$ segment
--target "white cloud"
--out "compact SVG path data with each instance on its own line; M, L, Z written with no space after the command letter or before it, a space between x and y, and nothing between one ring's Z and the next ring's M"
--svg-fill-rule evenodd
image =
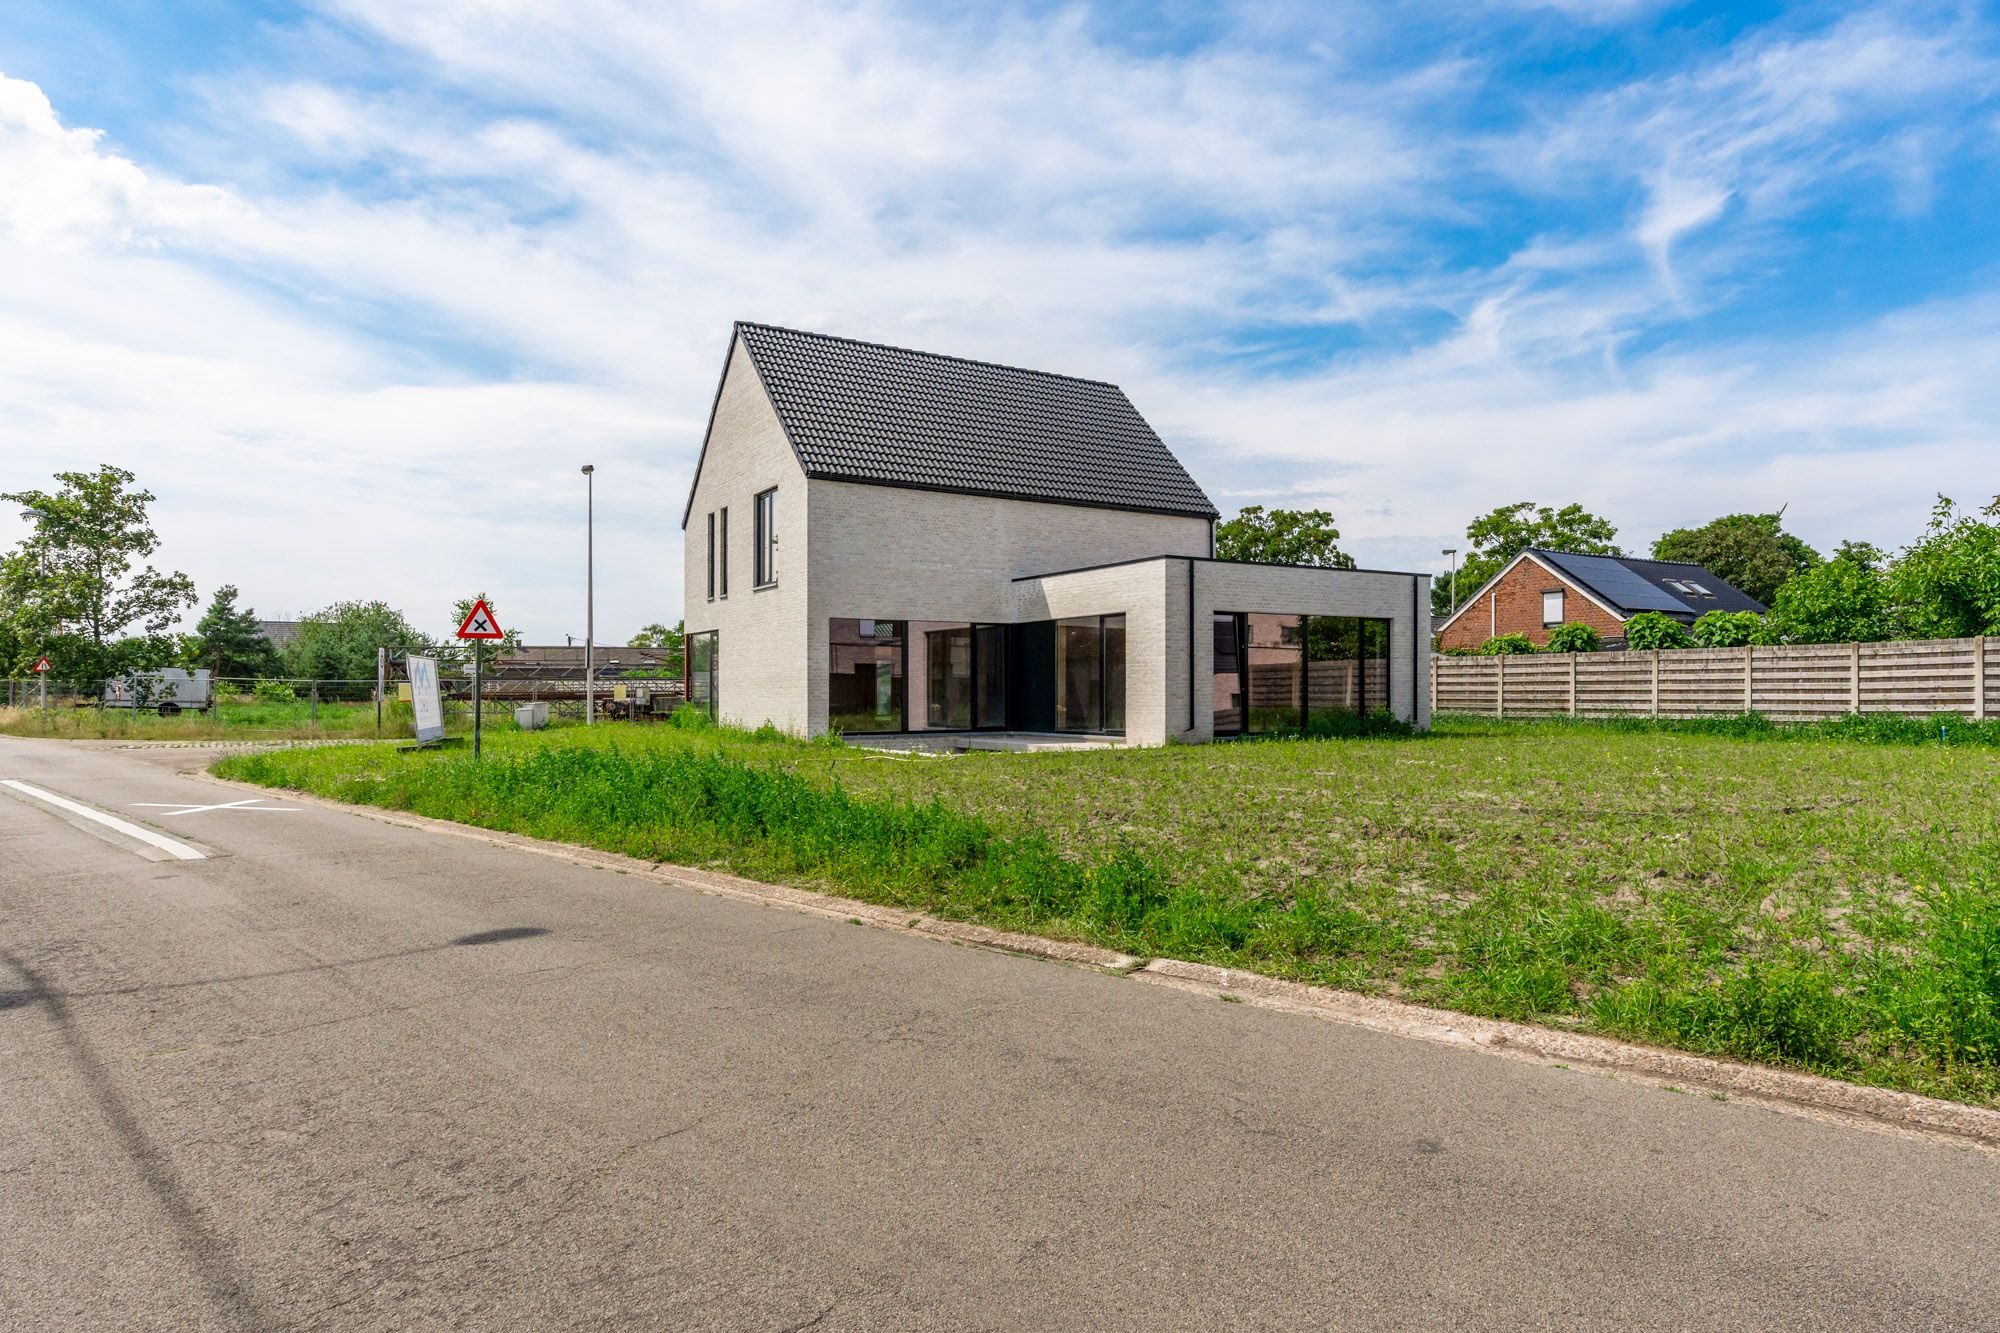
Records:
M1366 562L1425 566L1471 514L1511 498L1580 499L1620 520L1630 541L1717 511L1782 503L1809 538L1901 540L1934 489L1976 490L2000 336L1988 297L1928 307L1871 327L1632 354L1641 336L1713 305L1769 229L1842 174L1880 173L1919 208L1931 174L1856 142L1853 126L1895 121L1916 153L1950 152L1952 134L1922 132L1925 102L1973 97L1986 69L1945 33L1866 15L1813 34L1748 39L1721 59L1549 109L1518 135L1452 130L1454 108L1488 94L1486 69L1457 51L1384 75L1351 43L1297 37L1281 52L1227 41L1178 58L1109 49L1076 17L948 21L879 3L738 7L339 0L328 12L424 75L387 90L286 70L250 70L209 87L215 169L166 173L61 120L32 82L0 83L0 488L41 483L55 467L121 462L158 491L166 553L207 589L234 580L265 614L382 595L439 625L452 596L483 586L539 639L574 631L581 565L579 462L599 467L599 620L612 635L677 613L680 505L731 318L761 318L1120 380L1225 506L1282 496L1329 503ZM1495 179L1546 200L1592 202L1505 255L1465 261L1430 248L1429 226L1475 227ZM1242 343L1334 329L1354 346L1279 373Z

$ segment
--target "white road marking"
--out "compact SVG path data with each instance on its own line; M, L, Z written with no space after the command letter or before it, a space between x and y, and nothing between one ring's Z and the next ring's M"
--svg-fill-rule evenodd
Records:
M147 802L133 803L135 808L152 808L163 809L170 815L177 815L222 810L242 809L269 812L297 812L298 807L284 807L263 804L261 798L250 799L218 804L156 803Z
M1 785L112 829L182 860L206 859L204 853L182 842L18 780L0 780Z

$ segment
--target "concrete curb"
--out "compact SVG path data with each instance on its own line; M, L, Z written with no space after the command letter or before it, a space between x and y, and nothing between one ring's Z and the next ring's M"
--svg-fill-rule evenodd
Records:
M1209 965L1170 959L1146 960L1092 946L953 921L808 890L772 885L721 872L672 865L404 812L334 801L317 795L220 778L200 768L184 773L219 786L267 795L280 790L291 800L395 825L503 846L584 866L638 876L697 892L980 948L1100 970L1157 985L1350 1025L1400 1037L1449 1044L1544 1064L1587 1068L1664 1087L1698 1089L1817 1120L2000 1152L2000 1112L1896 1091L1867 1087L1794 1071L1736 1063L1600 1037L1472 1016Z
M1461 1014L1273 978L1239 970L1159 958L1132 974L1139 980L1362 1027L1402 1037L1465 1046L1533 1062L1592 1068L1667 1086L1708 1091L1822 1119L1893 1129L2000 1150L2000 1112L1891 1090L1863 1086L1794 1071L1731 1062L1607 1038Z

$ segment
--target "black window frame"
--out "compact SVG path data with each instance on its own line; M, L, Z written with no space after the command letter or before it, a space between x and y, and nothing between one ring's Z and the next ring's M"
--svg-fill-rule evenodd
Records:
M776 540L775 525L775 500L778 488L772 487L757 493L753 501L753 588L758 589L774 587L778 581L775 563Z
M716 532L716 516L713 510L706 515L707 535L706 595L708 601L714 601L716 597L716 557L717 553Z
M1297 616L1300 653L1296 708L1298 733L1307 735L1314 710L1311 704L1311 675L1313 628L1315 621L1351 621L1355 654L1354 699L1356 716L1368 715L1371 686L1381 691L1382 707L1393 710L1395 672L1393 650L1394 617L1318 616L1289 612L1236 612L1217 610L1211 613L1211 625L1227 620L1231 622L1241 720L1237 730L1215 730L1211 711L1211 735L1238 738L1270 733L1251 730L1251 702L1249 617L1254 614ZM1380 680L1373 680L1369 665L1372 660L1380 663ZM1371 640L1379 639L1380 657L1371 658ZM1211 660L1210 680L1218 674ZM1345 708L1322 709L1318 711L1346 712Z
M729 564L728 559L728 507L719 508L719 534L717 560L719 597L726 600L729 594L728 585Z

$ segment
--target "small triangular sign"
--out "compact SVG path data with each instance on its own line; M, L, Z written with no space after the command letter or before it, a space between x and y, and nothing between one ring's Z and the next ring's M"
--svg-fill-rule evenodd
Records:
M457 637L464 639L481 640L499 640L505 637L484 599L478 599L473 605L457 631Z
M49 660L45 655L37 660L32 669L34 673L38 674L47 672L52 668Z

